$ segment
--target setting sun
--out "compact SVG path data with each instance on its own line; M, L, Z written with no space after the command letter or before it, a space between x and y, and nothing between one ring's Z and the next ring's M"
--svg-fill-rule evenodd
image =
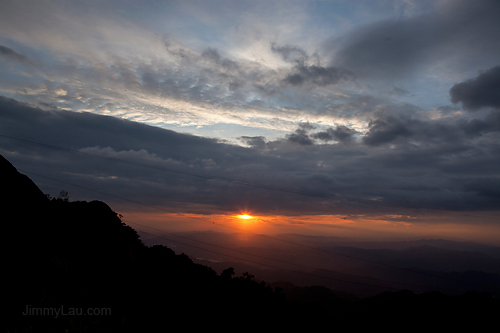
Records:
M248 220L246 219L251 219L254 217L246 214L242 214L244 215L239 215L237 216L238 218Z

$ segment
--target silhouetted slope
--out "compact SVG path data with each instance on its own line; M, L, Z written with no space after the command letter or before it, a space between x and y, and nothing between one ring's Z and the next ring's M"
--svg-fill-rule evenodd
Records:
M31 179L25 175L19 173L13 165L0 154L0 174L2 185L2 191L0 191L0 195L1 201L5 206L12 205L20 206L24 204L27 205L39 205L47 202L48 200L41 190L37 187Z
M278 313L285 299L263 283L257 283L249 274L242 277L219 276L211 268L194 263L184 254L176 255L172 250L162 246L145 247L135 231L122 222L119 215L103 202L71 202L60 199L48 200L29 178L20 173L2 157L0 176L14 195L2 201L1 213L9 217L2 222L7 235L3 255L4 271L8 273L4 287L2 300L7 311L7 328L13 331L74 331L115 331L119 330L140 331L172 328L180 325L205 327L204 321L224 315L226 323L234 323L249 315ZM62 307L85 310L97 308L111 309L112 316L66 316L62 317L22 315L29 308L57 309ZM254 318L255 323L262 321Z

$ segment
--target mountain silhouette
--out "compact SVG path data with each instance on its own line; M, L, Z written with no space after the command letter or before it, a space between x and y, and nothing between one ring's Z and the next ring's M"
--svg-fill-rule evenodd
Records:
M70 326L72 331L135 331L164 329L178 322L188 327L203 326L202 318L209 319L224 313L226 323L234 323L253 313L283 308L284 297L265 284L254 280L250 274L240 277L220 276L209 267L193 263L186 254L176 254L170 249L161 245L145 247L136 231L122 222L121 217L106 204L99 201L71 201L59 198L49 199L27 176L20 174L10 162L0 155L0 181L5 185L2 197L3 226L5 234L3 255L4 271L8 272L2 300L7 310L7 329L13 331L45 331L66 332ZM110 309L111 315L54 318L53 316L24 315L30 309L62 309L80 309L84 313L90 309Z

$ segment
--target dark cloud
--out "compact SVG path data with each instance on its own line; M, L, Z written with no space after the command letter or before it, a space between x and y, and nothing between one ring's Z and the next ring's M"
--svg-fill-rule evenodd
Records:
M500 66L497 66L481 73L477 77L455 85L451 88L449 92L453 103L461 102L464 109L470 111L476 111L484 107L491 107L500 109Z
M286 139L290 142L296 143L302 145L312 145L314 144L313 140L309 137L309 135L306 130L302 129L298 128L300 129L295 130L295 132L286 136Z
M237 70L239 65L235 62L226 58L222 57L217 50L212 48L208 48L202 53L201 57L211 61L229 70Z
M271 50L275 53L279 54L285 61L296 64L291 73L287 75L283 82L293 86L300 86L306 84L311 84L317 86L325 86L337 84L341 81L353 80L354 76L350 71L337 67L324 67L319 64L313 65L306 64L310 56L301 48L297 46L288 45L282 46L277 46L274 42L271 45ZM318 54L314 54L315 58L317 58Z
M433 144L437 144L445 146L449 144L459 144L464 138L461 130L456 125L451 125L444 121L425 121L406 116L397 115L382 115L377 118L371 120L368 125L370 129L362 139L363 143L372 146L376 146L388 143L395 143L406 144L410 142L426 145Z
M399 137L408 137L413 133L408 125L408 121L404 121L400 119L393 116L390 116L385 118L372 120L369 123L370 130L368 132L363 138L363 141L365 144L374 146L382 144L391 142L395 140Z
M274 42L271 45L271 50L275 53L279 54L282 58L285 61L294 63L303 64L307 61L309 57L305 51L301 48L297 46L286 45L284 46L277 46Z
M299 124L297 129L292 133L285 136L286 141L306 146L315 144L314 143L314 142L309 134L309 130L310 131L317 128L308 122L304 122L306 123L301 123Z
M389 94L399 96L401 96L409 94L409 92L407 90L395 87L395 88L390 91Z
M209 48L204 51L203 50L202 57L203 57L217 63L221 61L222 58L217 50L212 48Z
M482 178L477 178L468 182L464 184L465 191L476 192L477 194L482 196L496 198L497 200L500 199L500 178L496 177L480 177ZM500 203L499 206L500 208Z
M317 86L322 86L320 87L336 84L342 81L354 80L354 75L350 71L337 67L326 67L314 65L309 66L305 65L298 65L294 67L294 72L288 75L283 81L294 86L300 86L308 83Z
M344 143L348 143L352 142L353 138L357 131L346 126L342 125L337 125L335 129L329 128L325 131L316 133L312 135L313 138L328 142L333 140L338 141Z
M262 149L266 148L266 144L265 137L261 136L251 137L247 136L243 136L239 138L241 140L254 148L258 149Z
M316 127L308 122L304 122L306 123L301 123L298 125L300 129L302 129L306 131L309 131L315 129Z
M113 197L108 197L69 186L75 184L174 211L211 213L233 211L246 208L264 214L278 211L283 215L318 214L348 214L383 213L392 214L395 208L427 208L461 210L498 209L498 200L491 199L497 194L487 181L481 182L475 179L499 179L500 157L499 132L493 132L477 139L463 140L452 137L463 133L460 128L429 121L420 121L410 118L382 115L372 122L367 136L370 144L329 144L315 145L311 127L305 123L291 134L282 139L268 142L262 137L242 137L251 147L243 147L222 143L218 140L192 136L111 117L57 110L44 111L0 96L0 133L11 137L129 161L131 163L118 163L113 160L26 144L1 138L0 153L22 171L35 173L65 182L64 184L33 176L34 180L45 193L56 195L64 188L71 198L84 200L99 199L110 203L112 207L124 207L128 205ZM329 197L301 195L291 192L278 192L259 187L249 187L221 181L216 178L229 178L245 182L318 194L325 194ZM351 134L348 129L338 126L324 132L332 137L346 138ZM190 176L185 173L211 176L211 179ZM394 146L382 144L390 141ZM165 171L176 169L179 173Z
M500 19L500 7L497 0L471 1L458 0L448 1L435 11L425 14L404 19L382 21L357 30L341 39L330 40L327 47L334 53L332 65L352 70L357 76L370 76L391 78L404 76L435 61L445 61L459 69L481 66L492 66L497 63L500 56L500 27L498 23Z
M0 57L2 57L6 59L21 62L30 62L29 58L26 56L18 53L12 49L7 47L3 45L0 45Z
M283 97L284 95L284 93L280 90L275 88L277 88L278 87L270 86L271 87L255 84L254 87L259 94L265 97L278 96Z
M489 132L500 131L500 114L495 112L496 113L491 113L484 118L486 119L473 119L468 121L463 119L458 121L458 126L464 131L466 135L471 136L479 136Z

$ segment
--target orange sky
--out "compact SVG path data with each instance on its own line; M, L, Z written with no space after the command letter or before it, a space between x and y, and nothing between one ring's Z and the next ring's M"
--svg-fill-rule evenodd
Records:
M422 239L436 239L440 238L461 241L471 241L500 246L500 226L493 224L494 219L479 218L479 216L499 216L499 213L478 213L447 216L429 213L418 216L390 215L377 216L357 215L344 216L336 215L318 215L284 216L278 215L260 216L251 212L242 212L230 214L214 214L210 215L175 213L123 212L123 221L137 230L153 234L173 232L202 231L209 230L228 233L241 232L264 234L294 233L308 235L315 235L354 238L359 241L368 240L399 240ZM240 214L247 214L252 217L248 219L239 218Z

